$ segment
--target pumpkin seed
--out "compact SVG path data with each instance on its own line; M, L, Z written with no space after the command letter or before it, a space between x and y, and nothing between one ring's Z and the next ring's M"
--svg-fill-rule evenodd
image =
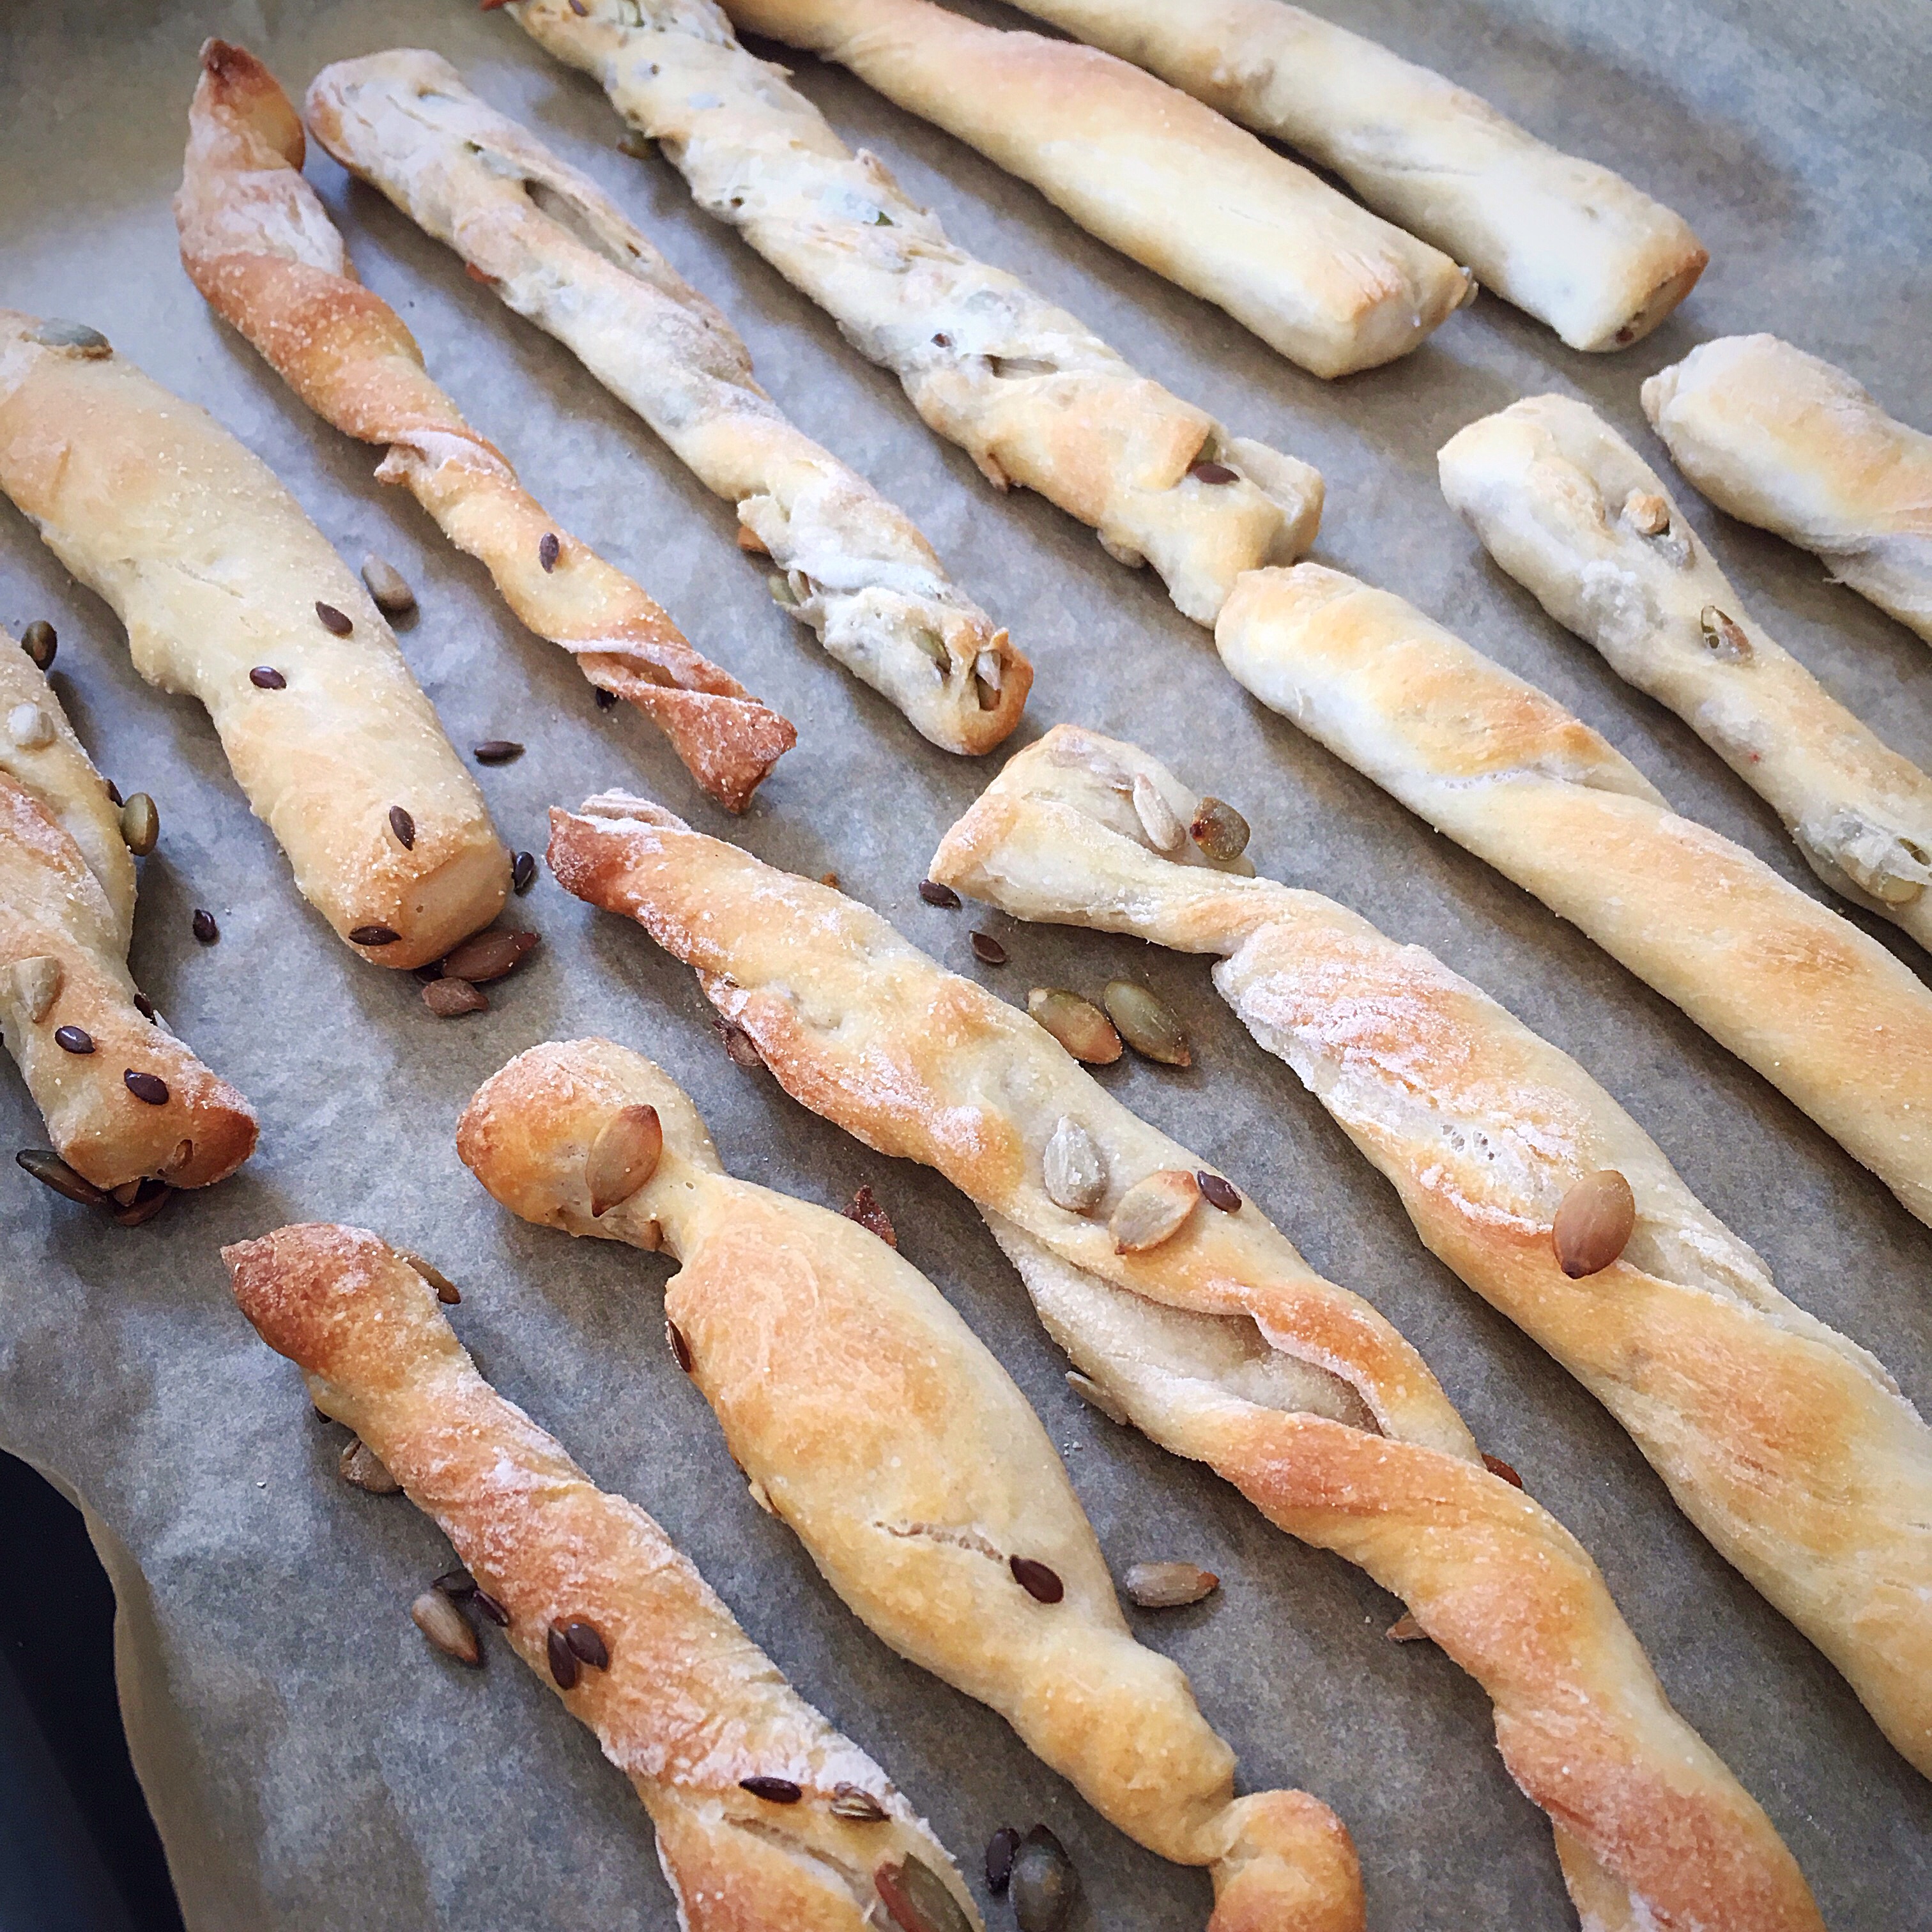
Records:
M1567 1276L1576 1280L1600 1273L1618 1259L1635 1229L1636 1203L1628 1179L1614 1168L1586 1174L1568 1190L1558 1208L1552 1225L1552 1242L1558 1264Z
M398 1255L435 1291L439 1301L446 1305L458 1305L463 1298L454 1283L436 1267L412 1252L398 1250Z
M975 676L983 684L989 687L996 700L1003 687L1004 661L998 651L990 648L980 650L974 660Z
M1184 1067L1191 1065L1191 1051L1187 1036L1172 1011L1153 993L1136 982L1118 980L1109 982L1103 990L1102 1004L1125 1042L1141 1054L1161 1064Z
M352 1438L342 1451L338 1464L338 1472L344 1480L374 1496L398 1494L402 1487L374 1453L358 1438Z
M360 572L372 598L380 610L392 616L405 616L416 608L416 600L412 589L400 572L386 560L372 553L364 555Z
M1090 1132L1070 1116L1063 1116L1058 1122L1042 1154L1042 1184L1050 1200L1069 1212L1087 1215L1096 1209L1106 1192L1107 1177L1104 1155Z
M1219 1587L1217 1574L1190 1562L1156 1561L1137 1562L1130 1568L1124 1580L1126 1592L1136 1604L1143 1608L1166 1608L1190 1605L1201 1601Z
M658 1166L664 1143L660 1117L654 1106L641 1103L626 1106L609 1118L596 1136L586 1160L586 1177L592 1218L600 1218L610 1209L631 1198L651 1179Z
M103 1190L88 1181L50 1149L20 1149L16 1154L16 1164L28 1174L68 1198L84 1205L97 1206L105 1204L109 1197Z
M902 1858L882 1862L872 1875L880 1899L893 1923L902 1932L974 1932L973 1922L938 1874L915 1855L907 1853Z
M422 996L424 1005L438 1018L458 1017L489 1010L489 1000L481 988L466 980L442 976L424 985Z
M1713 604L1706 604L1700 614L1700 628L1703 644L1713 656L1725 662L1742 664L1752 662L1754 650L1743 630L1733 619Z
M151 796L139 791L126 800L120 813L120 827L128 849L137 856L144 856L152 852L158 839L159 814Z
M1088 1064L1111 1064L1120 1057L1122 1046L1119 1034L1102 1012L1087 1000L1066 989L1034 987L1028 991L1028 1006L1030 1015L1078 1060Z
M1670 529L1670 520L1668 503L1660 494L1634 488L1627 495L1622 512L1624 520L1639 534L1648 538L1662 535Z
M1067 1922L1078 1888L1077 1875L1059 1840L1045 1825L1036 1825L1025 1835L1015 1857L1010 1888L1019 1932L1060 1932Z
M541 942L536 932L494 927L472 936L453 950L442 961L446 976L476 983L488 982L507 974Z
M951 656L942 634L930 625L915 624L910 629L910 641L932 662L942 679L950 672L952 666Z
M1135 812L1150 842L1160 851L1170 854L1180 848L1186 836L1186 828L1155 784L1144 772L1134 776L1131 796Z
M441 1591L433 1588L418 1594L409 1606L411 1619L434 1647L444 1654L472 1668L482 1667L484 1657L475 1628L455 1601Z
M1117 1205L1108 1224L1118 1253L1147 1252L1172 1238L1185 1222L1200 1196L1194 1174L1183 1170L1159 1170L1130 1186Z
M786 576L775 573L767 576L767 587L773 602L785 610L795 610L800 608L800 601L794 592Z
M1231 806L1213 796L1203 796L1196 805L1189 830L1194 842L1206 856L1220 863L1239 857L1250 840L1250 829L1246 819Z
M110 356L113 352L109 340L98 331L86 325L58 319L47 319L32 332L31 339L44 346L74 350L86 359L97 359Z

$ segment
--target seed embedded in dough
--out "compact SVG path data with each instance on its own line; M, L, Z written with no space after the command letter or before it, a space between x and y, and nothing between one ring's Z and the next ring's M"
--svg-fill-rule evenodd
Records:
M1167 854L1179 849L1186 836L1186 828L1151 779L1143 772L1134 776L1131 796L1135 812L1150 844L1158 850Z
M1073 1058L1087 1064L1111 1064L1119 1059L1124 1049L1119 1034L1107 1016L1090 1001L1066 989L1035 987L1029 990L1028 1003L1029 1015L1054 1036Z
M58 998L64 982L64 970L58 959L51 956L36 956L15 962L7 970L14 998L21 1005L30 1022L37 1024L44 1019Z
M391 1495L400 1492L401 1486L373 1451L358 1438L352 1438L342 1451L338 1463L338 1472L344 1480L372 1495Z
M22 750L40 749L52 742L56 734L52 722L40 705L25 701L9 710L7 722L8 735L16 748Z
M1636 1204L1629 1181L1618 1170L1606 1169L1586 1174L1570 1187L1558 1208L1552 1225L1552 1242L1558 1263L1567 1276L1577 1280L1600 1273L1618 1259L1635 1229Z
M1068 1212L1089 1214L1096 1208L1106 1192L1107 1177L1104 1155L1088 1130L1070 1117L1063 1116L1057 1124L1042 1155L1042 1183L1049 1198Z
M650 1104L639 1103L623 1108L606 1120L592 1143L586 1160L586 1178L592 1216L596 1219L632 1198L652 1178L659 1162L663 1146L663 1133L658 1112Z
M1108 1225L1118 1253L1148 1252L1172 1238L1184 1224L1200 1198L1198 1184L1191 1171L1158 1170L1132 1185L1116 1206Z
M1726 663L1741 664L1750 662L1754 655L1750 641L1737 622L1714 604L1706 604L1700 614L1700 631L1704 644L1714 656Z
M1623 508L1624 519L1637 534L1648 537L1661 535L1668 530L1671 522L1666 500L1658 494L1633 488L1627 496Z

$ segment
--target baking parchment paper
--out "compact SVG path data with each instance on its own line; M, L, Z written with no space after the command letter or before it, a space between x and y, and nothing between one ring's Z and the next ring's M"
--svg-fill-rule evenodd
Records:
M1545 1822L1508 1782L1485 1699L1433 1648L1383 1635L1400 1607L1356 1571L1269 1528L1217 1480L1116 1429L1070 1396L1022 1291L964 1198L920 1170L883 1161L735 1066L717 1047L693 980L640 933L566 896L548 876L513 906L544 948L472 1019L438 1022L408 976L361 964L326 933L250 817L204 715L146 687L104 607L0 506L0 617L61 633L58 682L82 737L163 835L144 867L134 965L172 1022L258 1104L261 1149L240 1175L133 1232L1 1175L0 1438L84 1498L120 1592L119 1680L188 1921L203 1931L672 1927L646 1819L589 1735L500 1646L479 1676L428 1652L405 1608L448 1560L426 1519L334 1473L340 1432L236 1312L216 1256L291 1219L365 1223L442 1265L463 1285L454 1318L484 1370L604 1484L655 1512L802 1691L869 1747L971 1870L992 1828L1044 1820L1066 1844L1085 1886L1078 1924L1175 1932L1204 1922L1203 1876L1166 1866L1108 1828L991 1714L888 1653L835 1600L781 1526L754 1504L661 1338L662 1263L512 1220L456 1160L460 1106L514 1052L548 1038L602 1033L657 1057L696 1097L734 1172L826 1203L869 1181L934 1277L1045 1417L1116 1568L1144 1556L1192 1558L1219 1571L1219 1594L1198 1609L1130 1614L1190 1672L1247 1787L1298 1784L1353 1829L1382 1932L1573 1924ZM1883 1742L1849 1689L1676 1513L1658 1480L1579 1388L1423 1252L1390 1190L1210 989L1204 964L916 898L938 836L997 767L929 748L772 605L716 502L565 352L469 280L452 256L312 153L310 166L363 275L400 311L433 371L557 516L661 597L692 637L800 728L796 748L741 822L700 797L658 738L628 710L601 712L563 654L522 632L401 493L371 475L377 455L321 425L242 342L211 319L176 260L168 199L178 179L196 52L204 35L241 40L298 97L331 59L412 42L440 51L619 196L751 341L760 377L794 418L904 504L1040 675L1024 736L1066 718L1124 734L1251 818L1262 869L1331 893L1435 951L1586 1064L1657 1136L1696 1192L1754 1244L1787 1292L1872 1348L1922 1404L1932 1400L1932 1238L1883 1189L1737 1061L1540 907L1259 707L1159 585L1118 565L1042 500L995 496L890 380L724 230L656 158L639 161L600 92L460 0L0 0L0 302L86 320L269 460L352 563L374 548L415 584L422 613L404 645L460 746L509 736L521 761L481 776L513 847L542 850L544 808L614 784L640 788L782 866L835 871L916 941L1016 1001L1034 985L1141 976L1185 1015L1197 1043L1183 1073L1128 1060L1102 1077L1251 1191L1321 1269L1373 1298L1420 1347L1489 1448L1582 1537L1676 1702L1765 1805L1840 1932L1932 1924L1932 1792ZM802 86L965 244L1032 279L1180 394L1320 466L1329 482L1318 556L1409 596L1572 704L1683 808L1819 891L1771 815L1674 719L1621 683L1490 566L1440 499L1433 452L1457 427L1549 388L1584 394L1662 465L1641 419L1640 379L1711 334L1768 328L1844 364L1899 413L1931 424L1932 15L1921 0L1330 0L1326 10L1477 87L1688 213L1714 264L1681 312L1634 352L1592 358L1489 297L1382 371L1325 386L838 71L802 62ZM1932 760L1932 664L1925 646L1776 541L1682 493L1756 615L1901 752ZM0 1145L40 1144L41 1127L9 1064ZM1004 968L979 964L974 925L998 933ZM190 936L190 910L216 914L212 948ZM1877 935L1924 970L1928 960L1882 926Z

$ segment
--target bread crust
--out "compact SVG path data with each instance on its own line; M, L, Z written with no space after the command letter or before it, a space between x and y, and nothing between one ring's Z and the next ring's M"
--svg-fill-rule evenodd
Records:
M1426 820L1571 922L1773 1084L1886 1184L1918 1218L1932 1222L1932 993L1886 949L1715 832L1674 814L1634 767L1562 706L1396 597L1333 570L1306 565L1245 578L1217 626L1216 647L1236 680Z
M746 1032L787 1092L873 1147L935 1167L973 1198L1022 1276L1053 1336L1153 1440L1216 1469L1289 1533L1350 1558L1406 1600L1422 1629L1482 1684L1496 1705L1498 1742L1516 1782L1572 1835L1584 1868L1667 1926L1816 1928L1821 1922L1796 1865L1754 1803L1671 1708L1586 1552L1532 1499L1484 1467L1462 1421L1414 1352L1369 1304L1316 1275L1248 1198L1232 1214L1197 1206L1172 1238L1145 1252L1121 1254L1099 1215L1149 1172L1206 1165L1118 1105L1032 1020L926 958L875 915L830 888L772 870L643 800L607 794L576 814L553 812L550 865L567 890L636 920L698 974L715 1006ZM1108 1190L1094 1220L1055 1206L1039 1178L1046 1145L1064 1118L1078 1120L1100 1150Z
M1028 33L992 28L922 0L724 0L737 26L837 61L908 111L932 121L1033 186L1089 231L1150 269L1220 307L1293 362L1324 378L1378 366L1411 351L1474 293L1469 274L1442 253L1367 212L1196 99L1097 50Z
M230 1174L254 1150L257 1121L246 1099L210 1071L162 1022L142 1012L126 962L134 911L135 871L104 781L87 756L45 675L0 631L0 1028L62 1159L96 1187L110 1190L151 1177L181 1188L208 1185ZM130 1070L161 1078L168 1096L159 1106L136 1097L123 1077ZM61 1048L55 1034L77 1026L94 1042L92 1052L77 1055Z
M70 572L107 601L128 629L134 667L151 684L194 696L207 708L237 782L287 854L302 893L362 957L398 969L436 958L494 916L508 895L509 861L482 801L369 596L267 466L201 410L169 393L100 340L76 346L66 328L0 309L0 484ZM411 814L414 844L404 847L389 820L395 806ZM316 607L327 605L352 624L346 637L327 628ZM356 942L350 935L372 926L398 935L379 945ZM282 687L259 688L249 675L258 666L279 672Z
M1768 530L1825 560L1834 580L1846 584L1929 642L1932 642L1932 436L1888 416L1868 392L1846 372L1767 333L1707 341L1642 385L1642 409L1680 470L1706 497L1733 517Z
M238 1304L266 1342L302 1368L316 1406L352 1429L450 1539L467 1570L509 1612L505 1638L625 1772L657 1827L658 1853L687 1932L867 1932L891 1923L872 1876L884 1863L912 1856L925 1864L976 1932L982 1923L946 1851L874 1761L797 1694L656 1522L624 1498L597 1489L559 1443L481 1378L419 1274L376 1235L352 1227L306 1223L223 1249ZM583 1668L573 1688L556 1688L545 1655L552 1622L590 1622L608 1647L608 1669ZM889 1815L876 1822L848 1822L829 1809L838 1786L848 1783L868 1793ZM743 1790L742 1778L788 1779L802 1789L802 1802L774 1803Z
M1153 72L1244 126L1281 140L1342 178L1370 208L1468 266L1482 285L1549 325L1570 348L1600 352L1642 340L1690 292L1708 262L1708 253L1684 220L1609 169L1557 150L1510 121L1487 101L1363 37L1280 0L1021 0L1027 11Z
M1264 878L1232 877L1151 847L1114 775L1142 776L1190 804L1186 785L1136 746L1060 725L1016 757L940 844L930 876L1017 916L1118 932L1216 958L1214 984L1263 1048L1284 1060L1397 1191L1426 1246L1576 1376L1625 1426L1693 1522L1846 1675L1890 1740L1922 1771L1932 1775L1932 1434L1876 1360L1780 1294L1759 1257L1694 1198L1657 1145L1586 1071L1419 946L1400 945L1334 901ZM1574 1280L1558 1264L1551 1233L1557 1208L1586 1174L1618 1171L1636 1195L1637 1229L1619 1258L1600 1273Z
M1276 1792L1233 1804L1233 1754L1204 1721L1180 1669L1135 1642L1120 1612L1103 1557L1047 1433L1004 1370L928 1281L886 1242L850 1218L726 1176L688 1096L649 1060L605 1040L544 1045L517 1057L477 1091L458 1124L458 1153L491 1193L527 1220L673 1255L680 1268L665 1288L665 1310L756 1500L795 1530L832 1586L867 1625L898 1652L996 1709L1111 1822L1164 1857L1214 1868L1218 1891L1238 1879L1256 1906L1265 1888L1293 1909L1269 1924L1360 1928L1360 1880L1341 1821L1305 1793ZM586 1168L598 1134L623 1108L656 1107L664 1138L656 1171L636 1194L596 1215ZM1281 1812L1294 1829L1287 1842L1223 1862L1255 1810ZM1058 1603L1036 1602L1008 1567L1014 1556L1047 1564L1065 1588Z
M794 728L691 646L667 614L643 589L567 532L522 488L503 455L472 429L428 374L411 334L387 302L361 285L324 206L301 174L304 146L300 122L273 75L245 50L213 39L202 47L182 187L174 202L184 267L212 306L245 336L308 404L338 430L388 449L378 476L406 486L457 545L484 563L512 609L528 627L570 652L592 684L634 704L660 728L708 796L737 812L796 736ZM558 545L549 569L541 562L546 538Z
M1598 649L1620 674L1676 712L1777 811L1808 862L1826 884L1932 944L1932 778L1885 745L1748 615L1737 592L1637 453L1584 403L1547 394L1522 400L1460 430L1438 453L1442 490L1503 568L1531 591L1549 614Z
M1108 553L1126 564L1150 563L1184 614L1209 624L1240 572L1266 562L1291 562L1312 542L1322 513L1322 480L1313 467L1226 429L1207 413L1143 376L1078 320L1006 272L966 254L869 152L850 152L782 70L746 52L712 0L658 0L641 15L604 0L531 0L511 10L519 26L556 57L595 76L632 129L661 142L706 211L734 226L779 272L830 314L858 352L895 374L927 425L964 449L994 488L1030 487L1095 530ZM1205 459L1231 472L1231 481L1210 482L1192 472Z
M1018 722L1033 674L1010 639L950 579L921 532L868 482L790 424L753 379L748 351L720 312L688 285L597 185L470 92L454 68L432 52L400 50L336 64L317 75L306 98L310 125L328 151L460 255L507 304L563 342L608 388L640 415L710 489L736 505L744 545L768 554L783 575L783 601L835 659L889 698L929 740L951 752L977 754L1001 741Z

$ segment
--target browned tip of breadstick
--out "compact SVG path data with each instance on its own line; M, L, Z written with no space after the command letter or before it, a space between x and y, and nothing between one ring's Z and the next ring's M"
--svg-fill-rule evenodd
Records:
M250 125L251 130L296 168L302 166L305 155L305 137L301 120L276 80L264 64L245 48L211 37L202 45L199 58L204 78L197 89L197 97Z
M592 682L636 705L665 734L678 756L706 794L731 812L746 811L757 788L777 761L796 742L796 730L788 720L748 694L733 696L653 684L618 661L584 658L587 674L597 664Z
M1366 1920L1358 1855L1347 1828L1328 1807L1304 1792L1280 1790L1244 1798L1228 1809L1228 1847L1212 1868L1216 1902L1208 1932L1362 1932Z
M233 1292L244 1314L270 1347L326 1380L348 1379L362 1370L374 1371L392 1355L395 1344L385 1324L370 1324L368 1318L415 1294L432 1306L434 1292L382 1238L364 1229L326 1223L288 1225L264 1236L223 1247L220 1257L230 1269Z

